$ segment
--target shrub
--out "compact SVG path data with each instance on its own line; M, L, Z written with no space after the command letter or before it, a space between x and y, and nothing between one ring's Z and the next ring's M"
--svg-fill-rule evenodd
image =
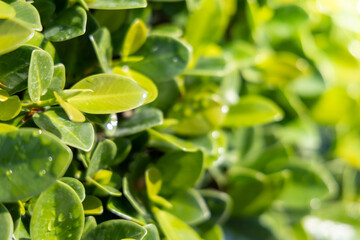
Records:
M359 116L359 64L360 48L357 11L355 0L339 4L335 1L224 0L92 0L2 0L0 4L0 240L17 239L99 240L116 239L156 240L287 239L358 239L359 213L358 169L360 165Z

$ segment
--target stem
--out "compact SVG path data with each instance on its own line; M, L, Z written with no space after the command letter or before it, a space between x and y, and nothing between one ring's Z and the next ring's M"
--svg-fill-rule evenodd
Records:
M54 98L52 98L47 100L36 102L37 103L30 102L32 103L22 103L22 108L29 109L36 108L40 108L48 106L55 105L59 104L57 100Z

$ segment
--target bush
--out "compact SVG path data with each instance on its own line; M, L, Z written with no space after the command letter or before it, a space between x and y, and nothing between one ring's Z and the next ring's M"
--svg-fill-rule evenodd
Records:
M2 0L0 4L0 240L17 239L98 240L102 239L171 240L273 239L296 240L325 239L359 239L359 190L360 146L359 133L360 67L359 19L355 1L309 0L305 1L257 0L107 0Z

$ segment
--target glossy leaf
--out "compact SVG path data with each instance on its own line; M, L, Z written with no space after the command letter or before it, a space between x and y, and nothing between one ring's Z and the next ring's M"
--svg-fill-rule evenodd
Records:
M59 109L55 109L40 113L34 114L33 118L36 124L41 128L52 133L58 137L66 144L71 146L85 151L89 151L93 147L95 136L95 132L93 127L91 123L79 123L68 120L67 116L63 110Z
M200 152L188 152L176 151L174 152L170 152L161 157L156 164L156 167L160 170L163 182L163 186L162 191L169 193L177 190L190 188L194 185L200 176L202 172L203 162L203 154Z
M40 20L40 16L36 8L30 3L18 0L14 1L8 0L5 1L9 3L9 4L16 12L15 19L24 25L32 29L37 31L41 31L42 29L41 21Z
M9 20L0 19L0 32L2 33L0 37L0 55L10 52L18 48L24 43L31 38L34 33L33 30L14 20L7 19Z
M1 108L0 115L0 120L2 121L6 121L12 119L17 116L20 112L22 107L21 108L21 103L19 97L15 95L16 96L11 96L5 101L0 101L0 110Z
M144 207L139 203L138 198L135 198L135 196L133 193L133 188L130 184L128 178L129 177L124 177L123 180L123 191L124 195L128 200L130 203L140 214L145 215L146 215L146 211Z
M143 21L139 19L136 19L131 25L126 34L123 45L122 52L122 57L126 60L127 57L131 54L135 52L145 43L147 36L147 30L145 25Z
M130 221L120 220L109 220L98 225L95 229L91 231L82 238L82 240L96 240L105 239L103 240L110 239L139 239L139 240L143 239L147 232L144 228L137 224Z
M98 30L91 35L90 36L90 40L92 43L95 50L96 55L98 59L103 72L110 72L111 70L110 66L111 64L112 53L113 51L111 43L111 36L109 30L106 28L99 28Z
M68 40L82 35L85 33L86 27L87 16L86 12L83 8L78 6L74 6L74 7L64 10L57 17L45 31L44 33L45 37L52 41L56 42Z
M72 188L66 184L58 181L49 189L41 194L38 200L37 200L30 224L30 229L31 237L35 239L72 239L76 240L80 239L84 224L84 214L80 199Z
M190 48L186 45L180 41L174 38L168 36L154 35L150 35L147 39L143 46L136 52L131 56L136 57L143 57L142 61L134 62L129 62L128 65L130 68L135 70L145 75L155 82L163 81L164 80L168 80L180 74L184 71L188 64L190 56ZM164 69L165 64L167 67Z
M139 8L143 8L147 6L147 4L146 0L134 0L130 1L124 0L94 0L96 1L90 0L85 0L88 4L89 8L94 9L126 9Z
M76 193L81 201L83 202L85 198L85 189L82 183L78 180L74 178L68 177L64 177L60 179L60 181L70 186Z
M145 221L143 217L131 204L124 196L120 197L110 197L108 201L107 206L108 210L114 214L122 218L133 221L142 225L144 225Z
M32 51L37 48L30 46L23 46L18 49L10 53L0 56L0 83L6 86L6 89L10 95L11 94L16 93L26 89L31 55L32 55Z
M158 125L161 125L163 121L163 116L162 112L157 109L153 108L142 108L134 111L130 117L123 120L118 123L117 129L115 135L116 136L125 136L137 133Z
M179 240L185 239L194 240L200 240L201 238L195 231L179 219L171 214L165 211L160 210L155 208L154 211L155 216L159 224L165 235L168 239Z
M35 196L54 184L55 180L63 175L68 167L72 158L72 151L57 139L54 135L34 129L23 129L7 132L0 134L0 149L2 154L0 158L0 167L3 174L0 178L0 201L14 201L24 199L31 196ZM16 161L10 161L13 157L15 153Z
M96 147L96 148L92 155L87 172L87 176L88 176L92 177L98 170L109 165L111 165L112 159L113 161L116 155L117 149L117 148L116 144L112 141L108 139L104 139L100 141Z
M79 123L81 123L85 121L86 119L85 117L80 111L70 104L62 99L61 96L54 91L53 93L56 99L59 103L60 105L66 113L69 119L74 122Z
M34 50L32 53L30 62L29 71L28 88L30 97L33 102L37 102L40 101L40 97L46 93L49 86L50 86L54 71L54 67L52 57L46 52L42 50Z
M83 79L73 86L72 89L88 89L93 90L93 92L81 93L76 96L69 98L68 102L79 110L87 113L98 114L115 113L130 110L143 104L147 96L147 91L142 88L133 80L129 78L113 74L98 74Z
M0 239L8 240L12 239L12 235L14 228L13 224L13 220L8 210L7 209L4 205L0 203L0 224L1 228L0 235Z
M282 110L272 101L263 97L252 95L254 96L246 96L240 99L239 103L230 107L224 123L223 125L227 127L241 127L258 125L281 120L284 114Z
M40 48L49 53L56 62L57 54L54 45L47 39L45 38L43 34L39 32L35 32L31 39L26 42L25 45L30 45L35 47Z
M115 196L117 197L122 196L122 193L117 189L112 186L107 185L100 183L94 179L88 178L88 181L96 186L100 191L100 196L106 195Z
M94 196L88 195L90 196L86 196L85 200L83 201L84 213L90 215L99 215L103 213L103 207L102 203L100 199Z

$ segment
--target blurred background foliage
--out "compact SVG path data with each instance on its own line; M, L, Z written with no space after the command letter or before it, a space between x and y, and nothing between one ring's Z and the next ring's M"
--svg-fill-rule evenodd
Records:
M55 61L64 63L66 70L66 87L71 86L80 79L94 73L111 72L135 77L138 71L154 81L158 89L158 96L155 101L131 113L85 116L96 128L98 143L90 152L74 149L75 158L65 176L84 181L87 194L96 196L85 210L86 215L95 215L98 223L114 218L114 214L142 225L155 222L167 240L180 239L233 240L281 239L286 240L360 240L360 105L360 1L350 0L187 0L149 1L146 8L119 10L103 10L93 6L102 0L49 1L53 4L45 5L46 0L35 0L33 4L40 14L45 36L54 43L45 42L39 32L28 43L41 47L52 54ZM75 4L90 7L85 35L64 41L49 31L53 23L49 17ZM180 62L187 52L176 43L152 37L161 35L176 39L191 49L192 57L186 68L170 65ZM133 52L123 46L127 36L141 41ZM98 162L84 177L82 172L93 159ZM96 50L106 52L105 61L99 61ZM91 228L95 218L87 216L85 227ZM141 39L147 30L150 34L145 43ZM140 35L128 36L131 28ZM30 119L24 126L36 126ZM30 212L32 205L31 201L26 204ZM159 46L162 53L155 54ZM95 51L89 51L94 44Z

